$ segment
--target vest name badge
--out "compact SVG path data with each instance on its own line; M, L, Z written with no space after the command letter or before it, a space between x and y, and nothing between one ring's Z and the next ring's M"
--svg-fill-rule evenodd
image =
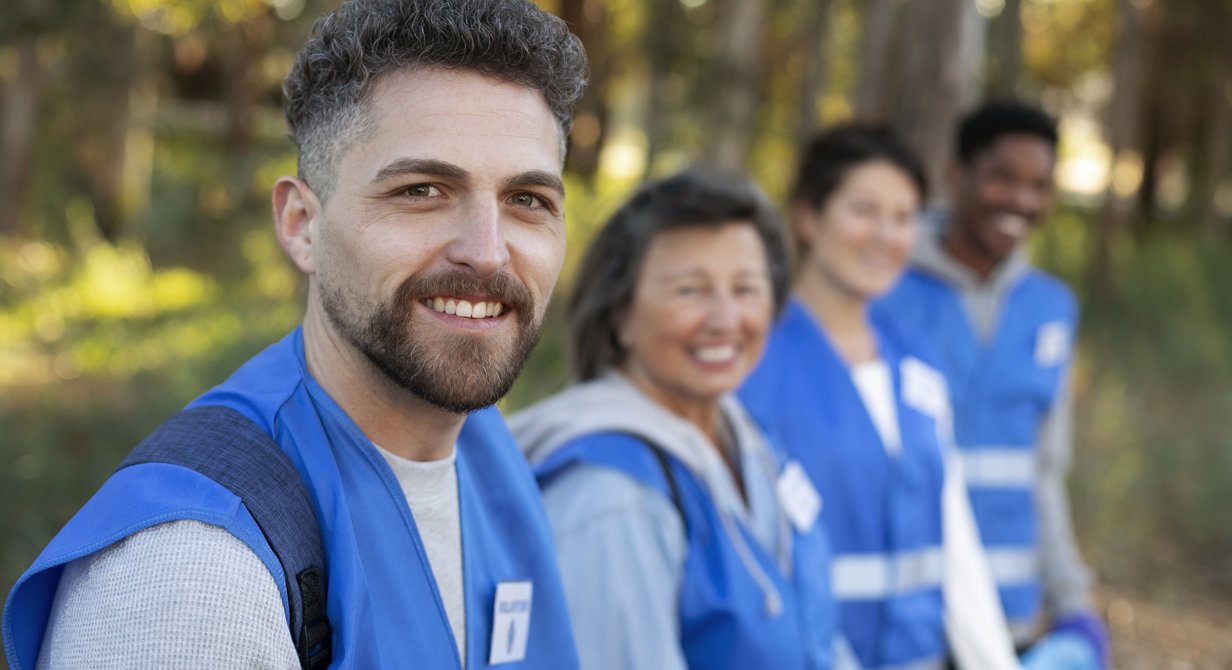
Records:
M903 399L906 404L936 420L940 420L947 414L948 404L948 391L944 377L938 371L914 357L908 356L902 359L900 366Z
M525 659L531 615L533 585L532 581L498 582L496 593L488 665L495 665L520 661Z
M799 533L807 533L812 527L822 507L822 500L808 476L798 461L792 460L784 467L776 483L776 489L781 507L789 520Z
M1034 358L1037 366L1043 368L1052 367L1063 363L1069 355L1070 345L1070 326L1064 321L1057 320L1046 323L1038 329L1037 334Z

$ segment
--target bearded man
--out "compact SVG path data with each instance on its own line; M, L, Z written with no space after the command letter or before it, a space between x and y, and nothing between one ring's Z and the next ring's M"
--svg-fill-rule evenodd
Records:
M298 175L278 178L271 195L276 233L286 253L309 280L304 325L257 356L146 440L53 541L9 595L4 622L6 653L11 667L246 667L462 668L515 663L518 668L572 668L577 661L547 522L530 473L493 404L508 391L533 346L565 254L563 158L574 103L585 86L585 55L563 23L523 0L352 0L318 22L284 83L285 111L298 151ZM291 574L285 545L272 541L293 504L298 490L319 529L323 565ZM268 491L277 471L251 476L284 455L293 468L283 506L232 489ZM142 450L172 440L186 445L190 464L159 462ZM261 441L276 445L273 458L252 456Z

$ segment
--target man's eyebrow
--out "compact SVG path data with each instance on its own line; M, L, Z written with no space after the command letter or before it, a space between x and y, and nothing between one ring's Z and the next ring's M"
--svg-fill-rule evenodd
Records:
M445 161L434 159L416 159L405 158L396 160L380 169L373 180L379 182L395 177L410 174L415 174L440 177L456 180L465 180L470 177L470 173L459 166Z
M508 178L505 182L506 188L512 188L522 186L538 186L547 188L553 190L563 197L565 193L564 185L560 177L551 173L540 170L530 170Z

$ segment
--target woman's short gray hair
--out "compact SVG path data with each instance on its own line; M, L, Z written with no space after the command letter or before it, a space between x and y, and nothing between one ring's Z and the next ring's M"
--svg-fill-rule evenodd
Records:
M285 114L298 150L298 174L326 201L336 185L336 166L342 154L366 129L365 103L375 82L385 73L427 67L467 70L540 91L555 117L561 133L562 150L572 124L572 106L586 88L587 66L583 46L562 21L524 0L350 0L315 23L311 37L299 52L283 86Z

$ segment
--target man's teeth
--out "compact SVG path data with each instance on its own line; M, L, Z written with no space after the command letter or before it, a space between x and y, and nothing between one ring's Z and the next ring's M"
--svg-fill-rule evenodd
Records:
M735 357L736 353L736 349L734 345L729 344L725 345L708 347L700 347L695 350L695 354L698 359L707 363L716 363L729 361Z
M497 301L479 301L473 302L437 296L433 298L429 298L422 301L424 305L439 312L474 319L490 318L500 316L503 312L503 304Z
M1001 233L1011 237L1020 237L1026 234L1029 228L1029 222L1027 218L1021 216L1010 214L1001 214L996 219L996 226Z

